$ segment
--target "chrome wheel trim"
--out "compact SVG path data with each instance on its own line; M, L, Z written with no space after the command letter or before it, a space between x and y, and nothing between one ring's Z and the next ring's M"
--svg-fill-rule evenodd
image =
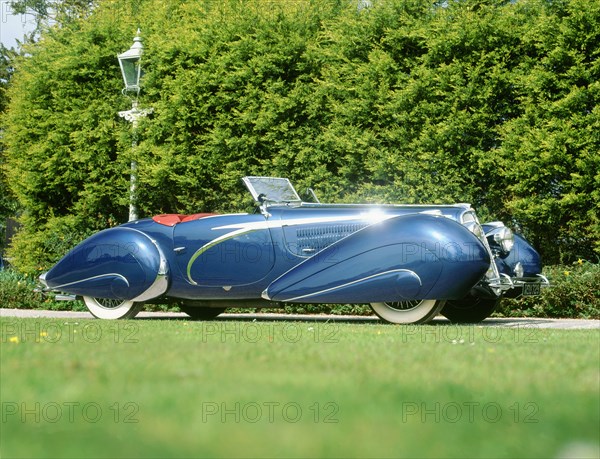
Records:
M445 304L445 301L439 300L408 300L410 301L392 302L385 302L371 303L371 307L377 316L391 323L400 324L415 324L426 323L435 317Z

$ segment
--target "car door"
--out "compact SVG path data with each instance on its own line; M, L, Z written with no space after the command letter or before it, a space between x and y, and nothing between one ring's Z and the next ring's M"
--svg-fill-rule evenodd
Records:
M174 234L174 246L177 267L186 281L192 285L212 287L222 287L225 291L236 286L249 285L256 283L265 278L273 268L275 258L271 235L264 216L257 214L236 214L210 217L175 225Z

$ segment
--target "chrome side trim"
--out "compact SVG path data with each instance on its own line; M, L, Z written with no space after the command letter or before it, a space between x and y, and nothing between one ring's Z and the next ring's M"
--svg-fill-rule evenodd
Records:
M379 277L388 274L398 272L403 272L408 273L415 277L418 281L422 287L422 282L418 274L411 270L403 269L397 269L376 274L350 282L326 289L295 297L285 299L278 301L287 302L296 301L302 299L304 299L320 295L321 294L327 293L356 284L361 282ZM267 300L271 300L266 290L261 294L262 298Z
M116 277L120 278L129 286L129 282L123 275L116 273L101 274L103 275L94 276L80 280L60 285L52 288L51 290L55 291L59 291L63 288L75 285L92 280L95 280L107 277ZM45 278L44 280L43 282L45 282Z

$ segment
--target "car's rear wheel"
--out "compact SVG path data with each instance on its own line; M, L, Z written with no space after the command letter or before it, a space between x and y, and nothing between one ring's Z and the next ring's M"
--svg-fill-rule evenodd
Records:
M500 303L501 298L486 298L474 297L470 295L462 299L447 301L445 305L441 310L441 314L448 318L452 323L477 323L482 321L493 313Z
M200 307L188 306L183 304L179 306L180 310L185 313L195 320L210 320L215 318L226 310L226 308L220 308L218 307L214 308L204 307Z
M96 318L113 320L118 319L126 319L133 318L143 307L144 303L127 300L122 300L99 298L84 296L83 300L91 314Z
M371 303L371 307L375 313L382 319L395 324L422 324L427 322L435 317L445 304L444 300L408 300L410 301L392 302L387 302Z

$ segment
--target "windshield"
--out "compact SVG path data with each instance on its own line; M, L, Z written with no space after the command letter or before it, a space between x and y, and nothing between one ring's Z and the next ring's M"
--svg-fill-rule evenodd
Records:
M243 181L255 200L261 202L265 200L275 202L302 202L296 191L288 179L284 178L264 177L252 177L244 177Z

